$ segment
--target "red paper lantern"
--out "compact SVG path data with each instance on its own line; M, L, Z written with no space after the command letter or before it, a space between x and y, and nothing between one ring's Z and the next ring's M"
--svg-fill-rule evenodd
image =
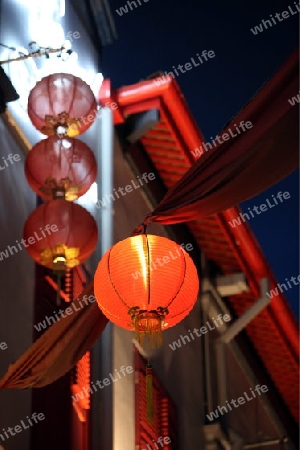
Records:
M31 120L35 127L44 134L49 136L54 135L74 137L85 132L91 125L94 121L97 111L97 103L91 88L81 79L70 74L60 73L49 75L38 82L29 95L28 104L28 113Z
M31 213L24 226L24 230L23 235L26 249L31 257L38 263L54 270L62 270L74 267L82 263L91 256L96 247L98 235L97 225L91 214L82 207L74 203L59 199L51 201L41 205Z
M96 178L97 172L97 164L94 155L88 146L78 139L64 138L61 139L56 136L52 136L37 143L28 154L25 164L25 173L28 183L36 193L45 199L50 200L55 197L60 193L67 200L72 201L83 195L90 187Z
M107 318L117 325L128 330L135 330L140 343L146 337L155 337L157 347L160 343L162 330L172 327L182 320L192 309L196 301L199 288L199 282L196 268L192 260L182 247L167 238L151 235L138 235L124 240L116 244L104 255L99 264L94 277L94 290L98 305Z

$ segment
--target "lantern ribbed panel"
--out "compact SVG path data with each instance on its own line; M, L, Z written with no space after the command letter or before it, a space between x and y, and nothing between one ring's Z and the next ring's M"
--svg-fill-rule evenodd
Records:
M65 137L61 139L56 136L52 136L37 143L28 154L25 164L25 173L28 183L35 192L44 199L51 200L51 194L45 193L46 184L46 180L50 178L54 179L58 186L62 184L63 180L69 178L73 185L78 186L77 198L84 194L90 187L96 178L97 172L97 165L95 157L90 148L80 140Z
M47 76L37 83L30 93L28 101L28 114L34 126L45 134L50 135L42 129L46 124L46 116L57 116L65 112L69 115L71 119L79 119L79 123L73 136L84 133L91 125L96 117L97 109L97 103L91 88L81 79L71 74L60 73Z
M97 245L98 234L97 225L94 219L89 212L79 205L74 203L58 199L60 200L53 200L41 205L33 211L27 220L24 226L23 237L27 242L31 236L35 241L33 244L29 244L26 249L30 255L36 262L40 263L41 257L41 251L47 248L54 248L55 246L64 244L70 248L79 248L80 252L78 259L80 264L91 256ZM57 225L58 231L49 233L44 231L45 237L43 235L42 230L45 230L46 225ZM52 265L46 266L52 269Z
M132 331L128 309L137 306L142 310L150 311L162 307L168 308L169 312L165 319L163 330L173 326L182 320L192 309L196 301L199 288L199 282L196 268L191 258L178 244L166 238L152 235L139 235L123 240L112 247L102 258L95 273L94 282L95 295L99 306L105 315L115 324Z

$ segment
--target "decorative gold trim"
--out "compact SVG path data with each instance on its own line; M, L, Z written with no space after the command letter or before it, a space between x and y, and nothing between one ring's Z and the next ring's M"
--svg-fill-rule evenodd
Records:
M59 244L51 248L48 248L41 250L41 256L40 263L48 267L55 269L55 265L63 263L65 268L72 268L80 264L78 257L80 253L79 248L70 248L63 244Z
M152 349L159 348L162 344L162 330L164 322L165 316L169 313L168 309L163 307L159 307L155 310L148 311L146 310L142 310L137 306L136 306L129 309L128 314L130 315L132 320L131 325L134 330L136 334L136 338L139 344L148 346Z
M27 138L21 128L8 109L6 109L6 110L1 116L5 124L6 125L13 136L13 137L22 148L23 151L24 149L24 154L27 154L32 149L32 145Z
M71 137L76 136L80 134L80 118L71 118L68 113L64 111L56 116L54 115L45 115L45 126L42 127L41 132L49 136L57 135L61 138L66 136Z
M43 186L39 189L40 192L49 197L58 198L58 196L55 195L57 191L64 191L64 199L68 201L73 201L78 199L79 186L73 183L71 179L67 177L62 179L58 182L55 178L48 177L45 181Z

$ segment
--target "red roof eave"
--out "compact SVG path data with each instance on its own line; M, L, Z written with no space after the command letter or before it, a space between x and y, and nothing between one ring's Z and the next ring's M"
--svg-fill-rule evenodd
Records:
M115 124L123 123L129 114L138 113L151 109L151 104L154 108L159 108L164 122L168 124L168 128L182 160L182 175L198 159L193 156L192 151L200 147L204 140L202 135L189 111L183 95L173 77L165 77L157 83L153 80L144 81L139 83L112 91L109 80L104 80L99 95L99 103L103 106L115 102L118 107L113 111ZM260 282L262 278L268 278L272 289L278 284L255 237L247 223L235 228L230 227L228 222L237 217L242 211L236 206L213 216L215 221L223 233L234 257L246 276L254 301L260 297ZM279 293L262 316L267 321L264 325L277 335L277 340L281 343L283 351L293 366L293 371L297 370L298 340L298 330L296 322L288 304L283 295ZM266 101L272 89L272 83L269 82L263 90L240 112L235 121L245 119L249 108L257 107L257 103ZM284 398L285 392L280 387L281 376L274 371L278 369L269 362L266 357L270 349L265 354L261 354L268 370L271 374ZM258 334L252 326L251 338L259 353L259 338L254 336ZM293 415L298 418L298 411L289 402L289 398L285 398L292 411ZM164 171L162 170L160 176L164 182ZM143 144L147 152L147 138ZM273 351L278 352L275 345ZM285 370L283 366L283 375Z

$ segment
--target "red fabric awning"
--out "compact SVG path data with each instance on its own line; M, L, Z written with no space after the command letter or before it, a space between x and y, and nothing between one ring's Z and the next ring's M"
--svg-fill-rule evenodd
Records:
M42 387L52 383L69 371L92 346L102 333L106 326L108 321L98 307L96 302L92 303L81 301L84 295L93 295L93 283L90 283L78 298L74 302L73 313L58 321L51 326L15 363L11 364L6 373L0 381L0 389L11 388L33 388Z
M277 281L247 221L232 229L229 222L238 217L241 212L237 205L216 214L207 216L210 206L206 199L215 200L214 209L222 199L224 208L228 198L218 198L222 187L216 184L216 192L210 188L204 173L200 173L200 179L191 181L201 187L193 198L193 192L189 192L186 200L182 195L182 189L188 191L187 178L197 170L192 164L199 164L200 170L202 163L208 163L210 152L201 156L198 162L192 152L204 142L202 134L194 120L175 80L166 77L157 84L154 79L112 91L109 80L104 81L100 93L100 104L115 102L119 108L113 108L115 125L124 122L129 115L153 109L159 110L160 122L141 137L140 141L147 155L151 160L166 188L171 189L152 214L149 214L150 220L166 223L178 222L190 218L179 214L195 215L196 220L190 220L187 225L205 256L217 265L225 275L244 271L250 291L229 298L230 305L238 316L242 314L260 298L260 282L262 278L269 278L272 290L277 287ZM255 151L255 145L275 145L278 153L274 154L278 167L271 161L273 181L268 173L269 166L260 164L258 150L255 165L260 168L256 177L249 181L253 196L262 189L265 175L273 182L288 173L296 167L295 160L298 137L298 107L290 105L288 100L298 94L298 52L295 52L273 77L262 88L237 116L231 124L243 119L253 118L253 129L249 130L254 132L254 117L258 118L260 126L264 128L264 113L268 119L268 127L264 132L270 139L263 142L265 135L257 134L248 147L246 134L239 151ZM299 419L299 367L298 363L299 343L299 332L297 323L282 292L279 292L268 307L246 327L246 331L272 379L295 419ZM243 182L238 173L233 175L238 190L238 181ZM232 189L231 181L224 180L226 189ZM232 192L236 202L240 192ZM198 200L200 208L196 211L195 205ZM286 128L282 125L281 120L286 120ZM275 106L281 111L281 115L277 113ZM286 161L291 153L292 161ZM283 164L283 170L280 175L281 167L281 160ZM263 148L265 161L267 152ZM141 232L142 226L135 231ZM281 135L276 129L280 127ZM213 167L217 161L212 160ZM191 205L192 212L188 209Z
M206 144L207 152L202 142L197 148L202 150L203 154L174 186L170 188L164 198L151 214L146 218L144 224L155 222L162 224L172 224L196 220L225 210L257 195L283 179L299 167L299 108L292 105L287 101L299 91L299 75L298 70L299 60L297 51L287 62L230 123L218 136L222 136L229 129L234 136L211 149ZM243 125L244 130L239 126L246 123L253 126L248 129ZM190 152L195 152L196 148L189 148ZM122 99L122 92L118 94Z

